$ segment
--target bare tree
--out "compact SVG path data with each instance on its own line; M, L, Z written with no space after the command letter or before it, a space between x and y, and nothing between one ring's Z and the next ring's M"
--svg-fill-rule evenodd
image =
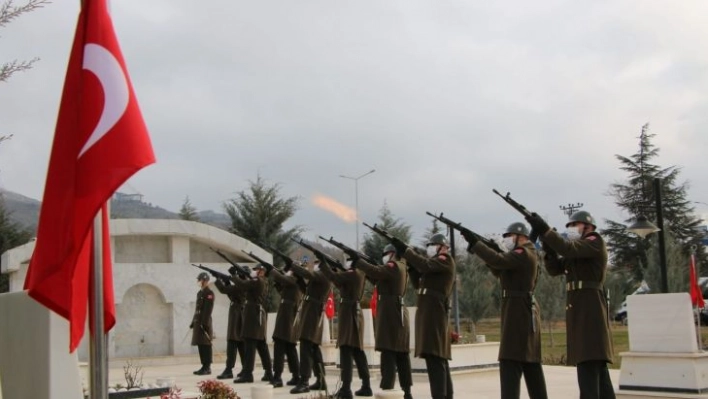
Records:
M15 5L13 0L8 0L0 5L0 28L4 27L11 22L23 14L33 11L50 3L48 0L28 0L27 3L20 5ZM34 63L40 59L36 57L30 60L14 60L0 64L0 82L6 82L14 73L30 69Z

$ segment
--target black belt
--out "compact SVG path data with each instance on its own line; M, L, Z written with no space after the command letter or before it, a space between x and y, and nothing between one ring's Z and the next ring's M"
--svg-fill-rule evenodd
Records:
M314 298L309 295L305 295L303 299L304 301L315 302L320 304L324 304L325 302L325 301L317 299Z
M396 300L398 302L403 302L403 296L399 295L391 294L380 294L377 296L377 300L379 300L379 301L385 298L392 298Z
M357 299L350 299L340 298L339 304L358 304L359 302L359 300Z
M283 303L288 303L295 304L296 302L295 300L289 299L281 299L280 303L282 304Z
M529 291L524 291L506 290L502 290L502 298L511 297L522 297L522 298L526 297L530 297L534 294L533 293Z
M595 281L570 281L566 283L566 290L571 291L584 289L599 290L603 290L603 284L599 282Z

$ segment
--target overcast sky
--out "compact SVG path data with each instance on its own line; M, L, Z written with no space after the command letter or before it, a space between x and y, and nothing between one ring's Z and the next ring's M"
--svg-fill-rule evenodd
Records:
M331 235L353 245L356 227L316 205L312 198L322 194L354 209L355 182L338 176L376 172L358 180L360 218L373 224L383 203L413 228L416 244L431 221L424 211L442 212L481 233L499 232L521 216L492 193L492 188L507 192L560 228L567 219L558 206L580 202L599 219L625 219L606 194L611 183L627 178L614 155L633 155L638 149L641 126L648 122L661 153L655 163L682 167L681 178L690 182L689 199L708 203L705 172L708 122L708 1L534 1L478 2L462 1L274 1L112 0L113 21L157 157L157 163L139 172L122 191L143 194L146 201L177 212L187 195L198 209L222 211L222 204L260 175L271 183L281 183L283 196L301 196L300 209L292 222L308 228L306 236ZM61 91L80 1L58 0L43 9L25 15L0 31L0 60L41 58L34 68L0 85L0 132L15 136L0 146L0 185L10 190L41 200ZM696 204L697 211L708 215L708 205Z

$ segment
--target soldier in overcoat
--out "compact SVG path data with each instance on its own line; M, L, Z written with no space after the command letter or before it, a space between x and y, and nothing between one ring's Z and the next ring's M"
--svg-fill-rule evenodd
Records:
M290 270L282 273L277 269L268 271L268 276L275 282L275 286L280 295L280 304L277 313L272 337L274 342L274 358L273 365L274 377L271 383L274 387L283 387L282 375L285 355L287 356L288 368L292 375L292 379L286 383L290 385L297 385L299 378L299 363L297 349L298 336L295 326L295 320L303 295L303 287L298 281L298 277Z
M191 344L198 347L200 360L202 367L193 373L196 375L207 375L211 374L210 366L212 362L212 346L213 334L212 317L211 317L214 304L214 292L208 287L209 281L209 274L203 272L198 275L197 280L201 289L197 293L195 312L190 327L192 330L192 339Z
M244 368L234 381L236 383L248 383L253 382L253 374L255 363L255 355L257 348L261 356L261 360L266 371L262 381L268 381L272 380L272 371L270 353L262 354L263 347L268 353L265 337L267 325L267 314L264 307L264 303L267 293L267 281L265 280L264 269L260 264L253 269L249 279L241 279L237 276L232 276L232 281L237 288L243 290L246 297L243 310L241 335L244 341Z
M473 236L463 234L469 245L467 251L480 257L500 280L502 292L501 321L501 339L499 352L501 395L501 399L518 399L520 395L520 380L523 374L530 399L547 399L547 391L541 361L540 310L533 296L538 274L538 256L534 245L528 238L530 233L526 225L520 222L516 222L509 225L503 235L503 245L509 252L498 253Z
M408 274L406 261L398 256L392 243L383 248L382 265L372 265L360 258L353 259L353 267L364 272L367 276L376 282L377 296L377 310L375 338L375 349L381 353L380 364L381 376L380 389L389 390L393 389L397 370L400 385L404 393L404 399L412 399L411 392L412 380L410 356L410 329L408 309L404 305L403 298L406 290Z
M373 394L370 384L370 377L367 358L363 348L364 319L360 304L361 297L364 291L365 275L362 271L351 269L351 260L342 265L346 271L335 272L331 263L320 254L316 254L322 265L326 265L321 268L322 273L338 288L340 295L338 318L338 330L337 345L340 351L340 361L342 385L337 393L335 393L335 398L342 399L353 399L351 388L353 370L352 369L352 359L356 365L358 374L362 382L361 388L355 392L356 396L372 396Z
M245 293L234 285L228 280L217 278L215 282L215 286L220 293L227 295L230 301L227 329L227 334L226 363L224 371L216 379L229 379L233 378L233 369L235 366L237 351L241 362L241 367L243 370L244 362L244 344L241 336L242 322L242 310L245 300Z
M426 256L421 255L399 239L394 237L391 242L398 252L402 254L407 263L420 273L417 292L417 310L415 320L415 355L425 359L430 385L431 394L434 399L453 399L453 386L448 362L451 358L451 337L449 323L450 298L455 277L455 261L449 253L449 245L446 237L442 234L433 234L426 245Z
M308 281L306 291L298 315L298 319L296 323L300 344L300 379L298 385L291 389L290 393L304 393L313 390L321 390L326 388L324 364L320 347L322 342L324 310L328 295L331 289L331 283L320 270L320 261L315 259L312 271L307 268L293 263L292 272ZM317 379L312 385L308 385L313 370Z
M603 239L596 231L596 223L591 214L585 211L577 211L571 215L566 225L566 239L555 231L538 215L534 213L527 220L535 230L539 232L546 252L545 265L550 275L565 275L567 295L566 315L567 351L567 364L576 365L579 389L582 399L614 399L615 395L607 366L612 360L613 351L607 303L603 292L608 258L606 245Z

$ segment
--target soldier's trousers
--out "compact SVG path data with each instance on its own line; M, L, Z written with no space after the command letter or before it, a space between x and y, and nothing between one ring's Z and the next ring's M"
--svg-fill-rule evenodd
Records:
M274 351L273 368L274 376L277 378L281 377L283 371L285 358L287 355L288 367L291 374L298 377L300 376L299 363L296 344L277 338L273 338L274 342Z
M243 341L227 340L226 357L226 363L225 367L228 369L234 369L237 356L237 352L241 360L242 369L244 364L244 345Z
M381 377L380 388L386 390L393 389L396 376L396 371L398 372L399 384L404 392L409 392L412 385L412 377L410 357L409 353L383 350L385 351L381 351L380 363Z
M300 341L300 370L301 384L307 383L312 374L314 365L315 376L319 378L324 377L324 364L321 351L319 344L313 342L302 338Z
M425 359L430 386L431 395L433 399L453 399L453 386L449 366L448 359L431 355L425 355Z
M351 386L353 371L352 364L352 360L355 362L358 374L364 386L369 386L370 382L370 377L367 358L364 352L361 348L345 345L340 346L340 357L341 377L343 388L350 388Z
M520 396L520 381L523 374L528 394L530 399L547 399L547 392L543 370L540 363L536 363L522 362L510 360L500 360L500 371L501 399L518 399Z
M212 362L212 345L208 344L210 345L197 345L200 359L200 362L204 368L210 368L210 366Z
M580 399L615 399L615 395L606 362L603 360L588 361L577 364L577 375L580 394Z
M269 372L272 370L272 364L269 349L266 340L256 340L256 349L261 360L261 363L264 371Z

